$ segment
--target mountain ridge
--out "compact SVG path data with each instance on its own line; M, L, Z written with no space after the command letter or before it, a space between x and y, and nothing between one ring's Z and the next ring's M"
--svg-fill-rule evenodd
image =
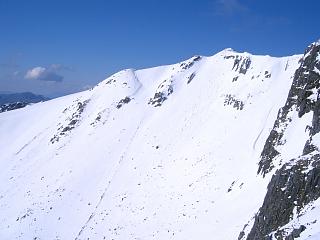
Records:
M50 99L41 95L37 95L30 92L22 92L20 93L0 93L0 113L17 109L22 108L32 103L36 103L42 101L46 101Z

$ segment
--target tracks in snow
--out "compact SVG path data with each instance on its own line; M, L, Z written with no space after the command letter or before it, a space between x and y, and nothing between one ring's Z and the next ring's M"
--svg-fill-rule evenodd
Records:
M141 120L138 125L130 139L129 142L125 148L125 149L120 157L119 161L115 164L113 172L110 176L111 177L107 180L107 184L103 191L103 192L98 202L95 206L94 210L90 215L86 222L85 223L81 228L81 229L77 235L74 240L79 240L79 238L84 231L87 227L90 222L94 217L96 213L97 208L98 209L107 193L109 189L113 179L115 177L119 170L121 165L127 154L127 152L132 144L132 143L136 136L143 122L143 120Z
M272 106L268 113L263 125L263 126L258 135L253 144L253 150L255 150L257 141L258 141L262 133L265 129L267 122L268 119L271 112L273 108L273 106Z

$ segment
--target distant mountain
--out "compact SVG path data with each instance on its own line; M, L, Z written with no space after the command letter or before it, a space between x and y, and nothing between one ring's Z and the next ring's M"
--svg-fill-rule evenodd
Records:
M24 107L29 104L31 103L35 103L48 100L50 99L41 95L37 95L30 92L23 92L21 93L0 93L0 113L3 112L13 110Z
M0 95L3 94L12 94L14 92L6 91L0 91Z
M49 100L49 98L47 98L41 95L37 95L30 92L23 92L21 93L9 93L1 94L0 92L0 105L6 104L9 103L21 102L30 103L35 103L37 102Z

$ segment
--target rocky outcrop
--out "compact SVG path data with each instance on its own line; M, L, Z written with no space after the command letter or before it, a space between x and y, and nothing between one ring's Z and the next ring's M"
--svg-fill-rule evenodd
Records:
M28 105L28 103L22 102L15 102L17 103L12 103L4 104L0 106L0 113L9 111L17 109L22 108Z
M126 96L125 98L121 99L118 103L116 107L117 109L121 108L124 104L128 104L131 100L131 98Z
M320 132L320 101L319 97L320 81L320 46L319 42L309 46L300 62L300 66L295 73L292 86L289 93L285 106L280 109L272 130L266 142L261 155L258 172L264 175L268 173L275 167L273 163L274 158L280 154L276 147L285 144L283 136L288 126L292 121L292 116L294 112L300 117L309 112L313 112L312 126L305 126L309 131L309 139L306 143L304 149L301 149L301 155L282 165L271 178L263 204L256 216L253 226L246 240L279 239L291 240L298 237L307 227L302 225L298 228L293 228L285 230L281 228L291 220L295 214L299 216L306 205L320 197L320 154L317 147L312 140L314 135Z
M195 56L191 58L191 59L184 62L180 64L180 66L182 70L186 70L192 67L196 62L200 61L202 57L200 56Z
M241 74L246 74L246 73L248 70L251 64L251 59L248 57L236 56L234 60L234 64L232 70L238 71Z
M150 98L148 104L155 106L153 107L158 107L162 105L163 102L167 100L168 96L172 94L173 92L173 87L172 85L173 81L171 78L170 80L166 79L159 85L156 91L156 92L152 98Z
M228 94L225 96L224 105L225 106L229 105L238 110L242 110L244 108L244 104L242 100L237 99L234 95Z
M57 142L59 142L60 138L66 135L77 126L81 118L81 116L85 108L89 101L89 100L82 101L84 102L79 101L75 104L70 107L65 109L63 112L65 114L72 112L71 116L67 117L66 121L65 119L65 124L59 123L59 129L58 127L57 132L50 140L50 142L53 144Z
M233 70L240 73L241 74L246 74L250 67L252 62L251 58L248 56L232 55L228 55L223 57L225 58L223 59L232 59L234 60L232 70Z
M304 206L320 197L320 153L303 156L288 163L283 165L273 176L268 186L268 190L264 200L264 202L257 215L252 229L248 236L247 240L253 240L272 239L271 235L277 239L290 239L286 231L277 230L282 226L288 223L292 218L294 213L300 214ZM292 229L291 234L294 230L295 234L297 230Z
M194 71L188 78L187 84L188 84L193 80L196 75L196 74Z
M314 113L313 117L312 128L310 128L310 137L320 131L320 101L318 101L318 95L320 76L320 64L319 57L320 45L315 43L308 47L303 58L300 66L295 73L291 89L290 89L287 100L284 106L280 109L272 130L264 146L261 156L261 160L259 166L258 173L266 174L274 168L272 161L279 153L276 146L283 145L282 139L285 131L288 125L292 120L292 116L294 111L298 112L299 117L302 117L306 113L312 111Z

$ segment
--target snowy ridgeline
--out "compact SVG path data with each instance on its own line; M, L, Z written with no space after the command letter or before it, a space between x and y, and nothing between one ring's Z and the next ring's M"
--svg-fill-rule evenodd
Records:
M260 156L276 120L279 109L284 106L302 55L278 58L240 53L227 49L211 57L196 56L181 63L136 71L126 70L116 73L90 90L33 105L26 108L0 114L0 239L195 239L214 239L218 240L245 239L253 226L256 214L263 203L271 177L284 163L302 154L303 145L309 136L304 128L312 121L308 114L301 119L292 111L292 123L297 118L297 124L292 124L285 134L281 158L265 176L257 173ZM294 224L305 226L300 239L317 239L319 226L320 202L316 201L304 208L305 215L293 218ZM293 224L287 223L289 231Z

